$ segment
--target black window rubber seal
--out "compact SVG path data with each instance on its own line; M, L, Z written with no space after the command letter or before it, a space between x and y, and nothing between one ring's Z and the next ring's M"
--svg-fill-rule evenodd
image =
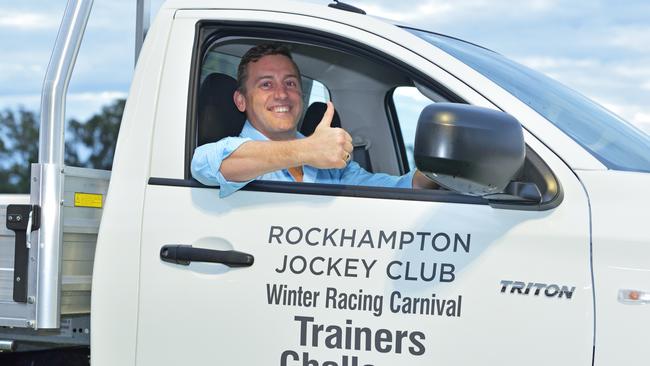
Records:
M550 203L538 204L492 202L480 197L464 195L444 190L436 190L401 188L376 187L334 184L290 182L267 181L260 180L249 183L239 190L246 191L270 193L281 193L305 195L383 199L405 201L433 202L490 206L496 209L524 211L544 211L557 207L563 198L556 199ZM148 185L184 188L197 188L215 190L219 189L219 186L206 186L193 179L179 179L155 177L149 177Z
M394 93L397 88L392 88L387 94L384 102L389 123L394 142L401 173L403 174L415 167L410 167L409 164L405 145L396 106L394 102Z
M283 193L307 195L334 196L381 199L434 202L440 202L481 205L488 205L488 201L483 198L463 195L449 191L427 190L416 190L408 188L398 188L376 187L334 184L289 182L267 181L260 180L249 183L239 190L246 191L273 193ZM206 186L193 179L175 179L155 177L150 177L148 185L194 188L219 189L219 186Z

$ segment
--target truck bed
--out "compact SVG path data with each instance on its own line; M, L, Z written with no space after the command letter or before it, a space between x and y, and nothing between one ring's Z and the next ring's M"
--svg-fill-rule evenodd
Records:
M63 334L82 333L87 337L89 330L87 315L90 311L90 299L94 256L99 226L111 172L92 169L69 167L64 168L64 186L62 218L63 232L62 252L60 257L61 265L60 305L61 329L53 333L49 331L46 335L58 337ZM44 333L18 327L32 328L39 325L33 321L37 310L36 304L38 299L34 290L38 257L37 244L33 239L29 256L35 259L30 262L28 294L30 298L27 303L18 303L13 300L13 283L15 240L14 232L6 228L7 206L11 204L30 204L30 195L0 195L0 327L4 326L13 328L0 328L0 337L6 337L7 332L36 340Z

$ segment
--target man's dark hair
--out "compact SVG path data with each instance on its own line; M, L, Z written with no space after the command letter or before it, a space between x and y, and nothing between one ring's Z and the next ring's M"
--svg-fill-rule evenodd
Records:
M246 91L245 86L248 76L248 71L247 67L249 63L259 61L262 57L272 55L282 55L287 57L291 62L299 74L300 72L298 66L294 61L288 47L281 44L265 43L253 47L247 51L241 59L238 67L237 76L238 89L240 93L245 94Z

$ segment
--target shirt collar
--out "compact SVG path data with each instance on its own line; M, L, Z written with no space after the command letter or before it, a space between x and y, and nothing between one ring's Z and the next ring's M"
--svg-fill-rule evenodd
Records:
M245 137L253 139L251 140L264 141L268 141L269 139L259 131L247 120L246 120L239 137ZM299 132L296 132L296 138L304 138L305 136Z
M240 134L240 137L244 137L249 138L253 140L260 141L269 141L269 139L259 131L247 120L244 125ZM303 182L310 183L314 183L318 174L318 169L307 165L303 166ZM297 138L304 138L305 136L299 132L296 133ZM288 175L288 171L286 169L282 169L284 170Z

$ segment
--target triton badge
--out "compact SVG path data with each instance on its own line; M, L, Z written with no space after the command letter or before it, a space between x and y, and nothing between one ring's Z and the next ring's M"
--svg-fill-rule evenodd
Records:
M501 280L501 293L506 293L524 295L530 295L539 296L541 293L547 297L553 297L571 299L575 290L575 286L570 287L563 285L528 282Z

